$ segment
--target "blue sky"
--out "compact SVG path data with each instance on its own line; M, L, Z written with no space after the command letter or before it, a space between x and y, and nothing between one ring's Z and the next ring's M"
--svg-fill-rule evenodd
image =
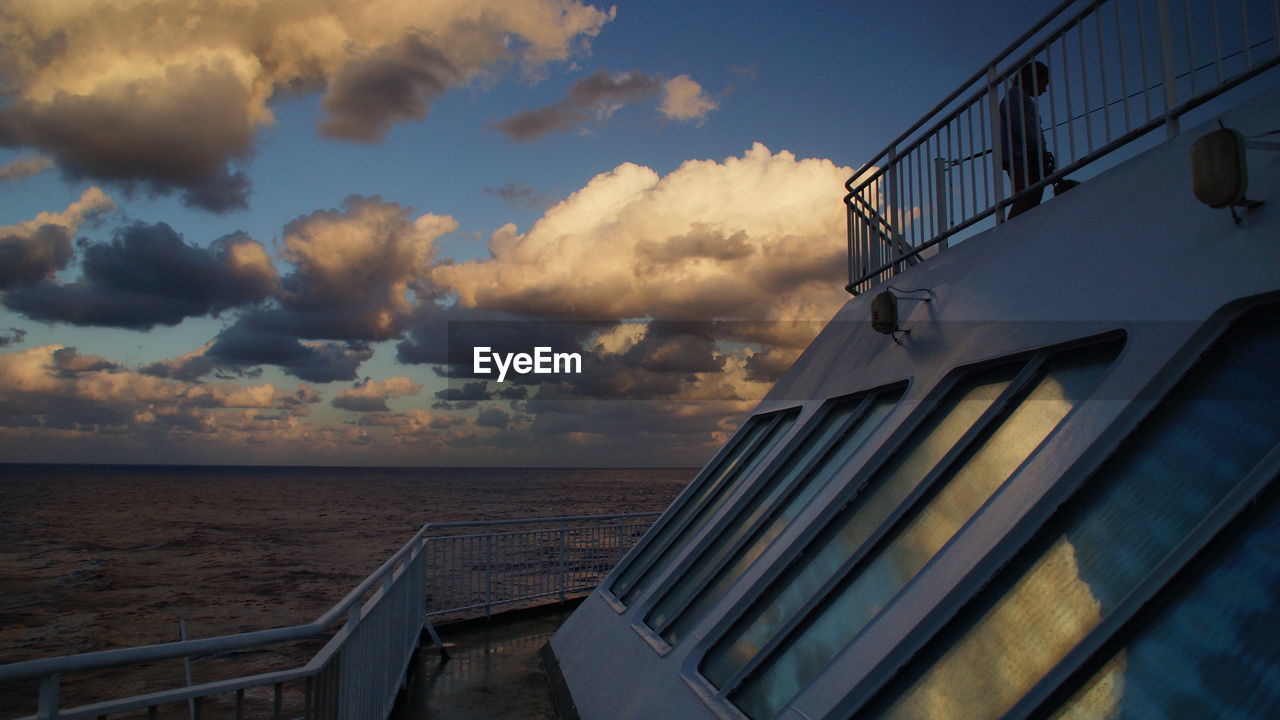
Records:
M0 215L0 241L45 259L1 288L0 461L200 462L450 465L701 464L801 349L805 338L722 330L717 320L809 321L815 329L841 304L842 180L1052 7L1049 2L780 3L642 2L592 6L567 0L470 4L429 10L414 2L336 3L327 15L308 2L117 2L96 13L33 0L0 9L0 69L10 90L0 103ZM480 319L556 327L585 351L601 342L607 358L594 380L526 385L520 398L441 379L430 351L448 324ZM239 172L251 183L246 192L193 202L193 186ZM702 323L682 330L620 321L639 318ZM190 309L178 309L201 281L211 285ZM308 356L306 367L279 361L285 351ZM779 257L794 285L780 284Z

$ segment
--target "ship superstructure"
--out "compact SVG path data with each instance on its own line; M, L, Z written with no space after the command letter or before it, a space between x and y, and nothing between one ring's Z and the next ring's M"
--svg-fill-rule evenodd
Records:
M555 634L549 649L575 713L584 718L784 718L1265 717L1280 711L1280 511L1280 220L1280 155L1267 138L1280 129L1280 91L1271 89L1277 56L1275 3L1241 3L1230 20L1216 3L1067 2L849 180L850 301L640 543ZM1047 145L1057 157L1038 185L1074 176L1085 182L1008 221L1003 215L1015 200L1003 173L1001 101L1014 78L1037 59L1052 81L1039 103ZM1226 129L1238 146L1225 158L1197 141ZM1212 208L1204 200L1219 189L1227 198Z

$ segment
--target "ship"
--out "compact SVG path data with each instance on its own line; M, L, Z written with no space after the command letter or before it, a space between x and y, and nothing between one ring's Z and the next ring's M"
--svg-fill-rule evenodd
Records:
M1274 91L1275 5L1190 3L1064 2L854 175L847 186L850 299L642 541L552 637L546 656L569 716L593 719L850 720L861 718L1260 718L1280 715L1280 379L1280 225L1275 208L1280 179L1280 93ZM1027 144L1056 157L1014 194L1008 178L1036 154ZM1018 132L1018 91L1038 115L1039 138Z
M1280 8L1276 1L1069 0L1060 4L852 175L846 186L849 299L733 435L654 524L618 526L618 553L562 621L536 620L539 652L559 717L589 720L859 720L865 718L1255 718L1280 716L1280 186ZM462 626L436 626L422 596L430 534L425 530L310 626L0 666L0 681L39 679L39 717L90 717L234 693L237 718L246 689L275 687L272 717L280 717L287 683L306 682L297 707L303 717L523 717L535 714L517 699L465 710L411 697L459 664ZM334 629L324 649L304 667L58 711L59 674L132 662L233 651ZM524 594L566 601L565 518L559 518L558 589ZM506 630L480 657L531 644ZM494 558L493 535L465 535ZM1030 115L1039 133L1014 132ZM508 691L540 693L523 680Z

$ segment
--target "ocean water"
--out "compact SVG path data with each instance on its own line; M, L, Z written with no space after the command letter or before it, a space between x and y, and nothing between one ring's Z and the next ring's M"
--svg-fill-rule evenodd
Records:
M695 469L338 468L0 465L0 664L49 656L176 640L180 618L193 638L306 623L328 608L411 537L423 523L663 510L695 474Z

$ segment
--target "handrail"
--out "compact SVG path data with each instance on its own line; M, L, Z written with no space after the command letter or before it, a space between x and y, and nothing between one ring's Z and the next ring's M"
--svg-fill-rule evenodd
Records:
M435 636L425 604L427 543L484 537L512 536L520 532L488 533L484 535L432 535L442 530L479 527L556 525L554 530L525 531L535 533L560 532L559 593L562 599L567 590L564 533L618 528L618 547L624 541L621 530L648 526L624 521L656 518L659 512L600 515L585 515L435 523L424 524L406 543L335 604L310 623L259 631L46 658L0 666L0 683L42 678L39 718L88 718L274 684L278 694L282 683L308 678L308 694L313 680L343 653L351 638L363 632L362 624L378 612L388 623L386 613L411 613L403 618L409 624L397 627L408 635L396 641L411 651L424 627ZM318 636L343 619L345 623L307 663L298 667L114 699L68 709L58 709L57 689L62 675L156 661L246 649ZM368 698L385 692L386 682L393 681L392 688L402 679L411 653L406 651L401 668L381 668L380 685ZM342 717L348 717L349 703L331 709ZM488 604L502 604L511 600L488 597ZM389 626L384 623L373 631L385 634ZM372 589L373 595L361 604L360 600ZM616 525L603 524L612 521L621 521ZM393 607L383 611L389 601Z
M1280 64L1280 0L1253 0L1228 8L1217 3L1173 3L1168 0L1068 0L1061 3L905 131L845 181L848 230L849 282L846 288L852 295L865 292L915 261L927 260L924 250L946 251L950 240L963 239L991 223L1003 224L1006 208L1030 209L1049 185L1113 155L1115 151L1164 126L1170 139L1179 133L1179 119L1189 111ZM1018 138L1003 124L1004 85L1035 60L1047 69L1048 91L1037 100L1044 139ZM1021 161L1030 181L1015 192L1006 190L1006 165ZM1026 158L1053 154L1056 164L1045 173L1031 168ZM1032 155L1025 149L1043 142L1043 148Z

